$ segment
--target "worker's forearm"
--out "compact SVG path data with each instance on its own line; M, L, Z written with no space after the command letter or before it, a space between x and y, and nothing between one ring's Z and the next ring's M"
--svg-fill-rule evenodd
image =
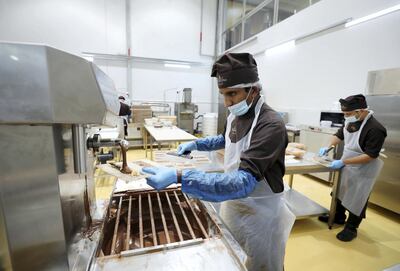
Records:
M221 135L217 135L219 136L212 136L204 138L198 139L195 141L197 148L197 150L202 151L210 151L222 149L225 147L225 138Z
M252 174L243 170L239 170L229 173L207 173L196 170L183 170L181 180L182 185L181 188L183 192L191 195L192 196L203 200L217 202L234 199L243 198L249 195L254 189L258 182Z
M369 162L375 159L366 154L362 154L360 155L355 157L344 159L343 162L345 165L358 164L364 164Z

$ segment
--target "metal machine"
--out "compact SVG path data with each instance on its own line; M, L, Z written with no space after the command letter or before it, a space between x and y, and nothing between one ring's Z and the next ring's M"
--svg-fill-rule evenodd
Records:
M77 56L43 45L0 43L0 148L3 152L0 168L0 270L77 270L87 265L95 247L85 243L85 232L90 226L92 212L95 206L95 200L93 176L94 153L87 148L88 126L92 124L114 126L119 122L119 103L112 80L93 64Z
M184 101L181 103L175 103L175 114L177 117L177 123L178 127L182 129L191 134L193 134L194 130L194 123L195 113L198 112L198 106L192 103L191 104L191 99L192 89L190 88L185 88L183 89L183 93Z
M117 139L102 139L97 135L92 134L92 126L104 125L113 127L120 122L118 97L111 79L93 64L77 56L43 45L0 43L0 148L2 152L0 167L0 270L133 270L170 270L176 267L187 270L246 270L242 263L246 256L226 229L217 218L210 205L186 197L179 188L158 192L153 190L120 192L112 195L109 202L100 206L95 198L93 177L95 156L100 146L119 146L126 151L125 141Z

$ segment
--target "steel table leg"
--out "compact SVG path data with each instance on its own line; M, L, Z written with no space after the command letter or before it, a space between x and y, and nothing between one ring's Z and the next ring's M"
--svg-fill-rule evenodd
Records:
M288 184L290 188L292 188L293 182L294 174L290 174L292 175L289 175L289 180Z
M336 202L337 194L340 184L340 171L336 171L332 173L334 174L333 180L332 195L330 208L329 215L328 226L331 230L334 223L334 219L336 211Z
M151 135L150 136L150 159L153 160L153 139Z
M144 129L143 134L143 140L144 144L145 156L147 159L147 131L148 130Z

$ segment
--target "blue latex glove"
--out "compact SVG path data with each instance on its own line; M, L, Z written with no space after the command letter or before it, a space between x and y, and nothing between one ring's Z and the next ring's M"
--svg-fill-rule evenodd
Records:
M193 142L184 143L179 145L177 150L177 154L180 155L184 154L186 152L190 152L194 150L197 150L197 146L195 142L196 141L191 141Z
M334 160L329 166L329 168L338 169L339 169L345 166L345 165L342 160Z
M326 155L329 148L327 147L322 147L321 149L320 147L319 154L320 157Z
M177 183L177 172L175 168L167 167L145 167L141 170L146 173L153 174L153 176L146 177L147 181L147 184L158 190L161 190L172 184Z

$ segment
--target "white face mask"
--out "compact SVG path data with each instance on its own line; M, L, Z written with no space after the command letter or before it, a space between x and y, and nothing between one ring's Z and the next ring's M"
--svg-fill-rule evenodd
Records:
M245 99L238 103L228 107L229 111L234 115L237 116L241 116L247 113L250 108L252 105L254 98L249 106L247 103L247 99L249 96L252 90L252 87Z
M351 123L357 122L359 119L355 116L357 115L352 115L354 116L344 117L345 118L345 122L346 124ZM357 110L356 112L358 112Z
M351 116L349 117L345 117L345 122L348 123L353 123L359 120L355 117L357 116Z

